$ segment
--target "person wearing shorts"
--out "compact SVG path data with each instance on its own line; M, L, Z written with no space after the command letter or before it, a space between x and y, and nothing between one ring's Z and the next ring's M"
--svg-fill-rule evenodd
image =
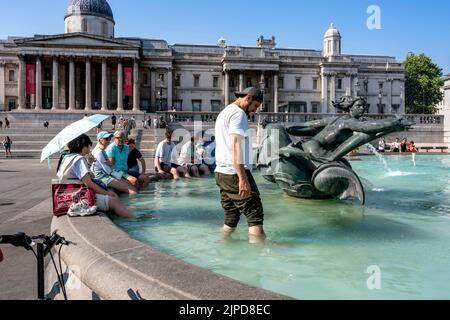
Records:
M251 138L248 121L249 114L257 111L263 100L263 92L253 86L240 92L235 93L237 100L232 104L226 107L219 115L216 121L215 131L216 145L216 162L217 166L215 170L216 183L220 190L221 204L225 213L225 219L223 229L224 235L229 236L234 232L239 222L241 214L245 215L248 225L250 242L259 242L265 239L265 235L263 227L264 221L264 213L259 191L251 172L252 166L251 161L252 157Z
M99 181L105 186L113 189L120 192L127 193L133 195L137 194L137 190L126 181L122 179L118 179L112 176L113 172L112 165L105 150L106 150L110 143L111 139L113 135L105 131L102 131L97 136L98 143L92 152L92 155L95 159L91 167L91 170L94 175L95 180Z
M174 152L176 151L176 147L174 142L172 142L172 133L170 130L166 130L165 135L165 139L158 144L155 155L155 173L169 173L173 175L174 180L178 180L180 177L180 171L181 167L173 161L172 162Z
M190 141L183 145L178 162L180 163L180 166L185 167L187 171L186 177L194 176L197 177L201 174L208 175L211 173L208 167L202 163L202 159L200 158L199 153L201 150L201 145L196 145L194 136L192 136Z
M57 175L60 180L65 179L76 179L82 181L82 183L95 192L96 205L100 211L107 212L111 211L119 217L134 218L134 214L127 210L120 202L116 193L110 189L106 190L102 188L92 180L93 177L88 164L86 157L90 152L90 147L92 146L92 142L87 135L83 134L68 144L69 154L65 156Z
M146 163L144 158L142 154L136 147L136 143L134 139L130 138L127 143L129 147L130 151L127 161L128 169L129 167L128 174L136 178L144 189L148 186L150 182L150 178L146 174ZM138 162L138 160L141 164L142 168L142 173L140 172L140 168Z
M129 182L133 187L137 188L139 185L138 179L128 174L128 166L127 162L129 154L129 147L125 143L126 138L124 132L120 131L116 131L114 134L114 142L110 144L106 150L106 153L114 169L120 173L123 179Z

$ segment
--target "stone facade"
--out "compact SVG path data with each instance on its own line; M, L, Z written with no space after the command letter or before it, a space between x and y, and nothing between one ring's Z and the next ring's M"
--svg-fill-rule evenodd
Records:
M31 38L10 38L0 42L0 110L24 109L87 110L91 109L149 111L167 110L174 106L183 111L218 111L233 100L235 91L251 85L262 87L265 92L264 112L291 112L336 113L330 102L345 94L364 96L370 106L369 113L404 113L404 66L393 57L343 54L340 32L332 25L325 33L322 50L276 48L275 38L258 38L255 46L231 46L223 38L216 45L191 45L179 44L169 45L166 41L140 38L114 38L114 20L105 0L75 0L70 2L66 15L66 34L44 36L38 35ZM36 94L26 94L26 64L36 65ZM133 91L131 95L124 95L124 69L132 68ZM85 8L96 8L92 13Z
M444 78L444 86L443 90L444 94L444 98L442 108L442 113L444 116L444 140L448 147L450 148L450 74Z

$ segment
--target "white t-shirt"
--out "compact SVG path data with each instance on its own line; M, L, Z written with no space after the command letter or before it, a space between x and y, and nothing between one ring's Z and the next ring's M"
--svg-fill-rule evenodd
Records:
M60 180L65 179L75 179L82 180L86 175L90 174L89 166L87 162L86 158L78 154L71 154L66 156L65 156L57 175Z
M231 151L231 139L230 135L233 134L239 135L245 138L241 151L244 156L244 164L246 170L251 170L252 166L251 143L251 135L247 115L240 107L235 104L231 104L224 109L219 115L216 121L215 131L216 153L216 162L217 166L215 172L230 175L238 174L233 166Z
M160 162L169 165L175 161L172 161L173 157L173 153L176 149L176 145L172 142L169 144L166 143L166 139L158 144L155 155L155 158L158 157L160 158Z
M94 172L100 172L102 171L110 175L113 170L107 163L108 159L106 152L106 151L101 149L97 146L92 152L93 157L94 156L95 160L91 167L91 171Z
M193 143L190 141L186 143L182 147L178 161L180 165L191 164L192 160L192 156L194 159L194 164L201 164L202 160L198 153L198 151L201 146L200 144L194 145L194 148L192 148Z

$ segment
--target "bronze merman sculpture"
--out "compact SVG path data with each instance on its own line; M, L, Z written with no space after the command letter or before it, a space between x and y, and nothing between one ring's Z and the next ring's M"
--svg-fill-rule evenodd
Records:
M394 132L403 131L410 128L413 124L400 117L395 119L377 120L366 119L362 117L366 110L366 103L364 99L345 96L332 105L344 112L344 114L305 123L299 126L287 128L279 124L265 124L265 135L258 152L257 166L264 178L276 184L290 196L309 199L356 198L363 204L365 203L365 193L361 182L349 163L344 157L353 150L374 140ZM305 141L294 144L290 136L311 138Z

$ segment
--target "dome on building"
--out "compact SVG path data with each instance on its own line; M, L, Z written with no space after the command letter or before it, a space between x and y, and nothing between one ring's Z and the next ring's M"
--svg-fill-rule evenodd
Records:
M334 37L339 37L341 36L340 33L334 25L333 23L332 23L329 28L326 32L324 36L325 38Z
M65 18L69 17L72 15L88 15L99 16L110 20L114 22L113 12L110 6L106 0L70 0L67 8Z

